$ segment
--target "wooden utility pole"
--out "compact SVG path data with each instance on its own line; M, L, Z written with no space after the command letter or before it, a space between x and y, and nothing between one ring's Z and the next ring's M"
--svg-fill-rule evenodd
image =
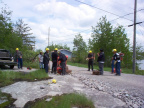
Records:
M128 26L128 27L133 26L134 26L133 31L134 29L133 34L133 73L135 73L136 69L136 25L141 23L143 22L140 22L136 23L136 19L137 5L137 0L135 0L134 7L134 24Z
M135 0L134 7L134 26L133 30L134 28L133 39L133 73L135 73L136 67L136 16L137 4L137 0Z

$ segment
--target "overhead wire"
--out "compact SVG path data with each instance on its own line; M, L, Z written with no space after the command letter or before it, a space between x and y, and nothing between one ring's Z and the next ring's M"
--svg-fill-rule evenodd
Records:
M119 17L121 16L114 13L108 11L97 7L86 3L84 2L78 1L80 0L74 0L80 3L84 4L97 9L105 12ZM130 21L133 21L131 20L126 18L122 18Z
M128 20L133 22L134 21L123 17L130 15L135 13L129 13L122 16L116 14L105 10L92 5L88 4L84 2L78 1L80 0L74 0L76 1L89 6L100 10L108 13L119 17L108 22L111 22L121 18ZM89 30L91 29L85 29L87 30L80 31L80 32L69 35L63 36L64 37L65 37L77 34L85 31ZM144 10L144 9L139 9L137 12ZM64 39L67 40L72 39L70 38L68 39ZM127 24L126 26L122 26L124 27L128 26ZM73 36L72 38L74 38Z

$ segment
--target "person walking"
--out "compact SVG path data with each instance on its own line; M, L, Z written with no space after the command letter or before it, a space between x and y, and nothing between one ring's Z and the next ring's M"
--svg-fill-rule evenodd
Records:
M40 53L38 56L39 59L39 63L40 69L43 69L43 52L41 50Z
M105 59L105 57L103 49L100 49L100 53L97 53L98 57L97 62L99 63L99 67L100 75L103 75L103 70Z
M60 65L62 69L62 71L61 75L65 75L66 73L66 62L67 58L66 57L63 53L59 52L59 57L58 61L61 61Z
M52 70L52 74L54 71L54 74L56 74L57 66L58 55L57 50L59 49L55 48L54 52L52 54L52 67L53 65Z
M15 60L18 64L18 69L22 69L23 66L22 53L23 52L19 51L19 48L16 48L15 59Z
M48 66L50 58L49 57L49 48L46 48L46 52L44 54L43 60L44 68L46 72L47 74L48 72L49 67Z
M115 66L116 74L114 75L120 76L121 75L120 70L120 65L121 61L120 60L120 56L118 52L117 54L117 49L113 49L113 52L114 54L112 58L113 59L115 63L114 62Z
M92 72L93 70L93 63L94 57L91 50L90 49L88 56L87 60L88 58L88 71L90 71L90 65L91 67Z

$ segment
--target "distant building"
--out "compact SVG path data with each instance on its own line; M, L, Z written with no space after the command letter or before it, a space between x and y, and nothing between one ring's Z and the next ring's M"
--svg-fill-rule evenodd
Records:
M60 52L68 56L68 59L71 59L72 57L72 52L68 50L64 49L60 49L59 51L62 51Z

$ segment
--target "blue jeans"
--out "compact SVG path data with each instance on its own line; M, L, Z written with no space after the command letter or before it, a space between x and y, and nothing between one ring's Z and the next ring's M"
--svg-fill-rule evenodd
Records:
M18 58L18 69L22 68L20 69L22 69L23 65L23 61L22 58Z
M116 74L119 75L120 75L120 62L117 62L116 65Z
M114 61L113 59L111 64L112 72L113 74L114 72Z
M48 73L48 63L45 63L44 66L46 73Z
M39 62L40 69L44 68L43 67L43 62Z

